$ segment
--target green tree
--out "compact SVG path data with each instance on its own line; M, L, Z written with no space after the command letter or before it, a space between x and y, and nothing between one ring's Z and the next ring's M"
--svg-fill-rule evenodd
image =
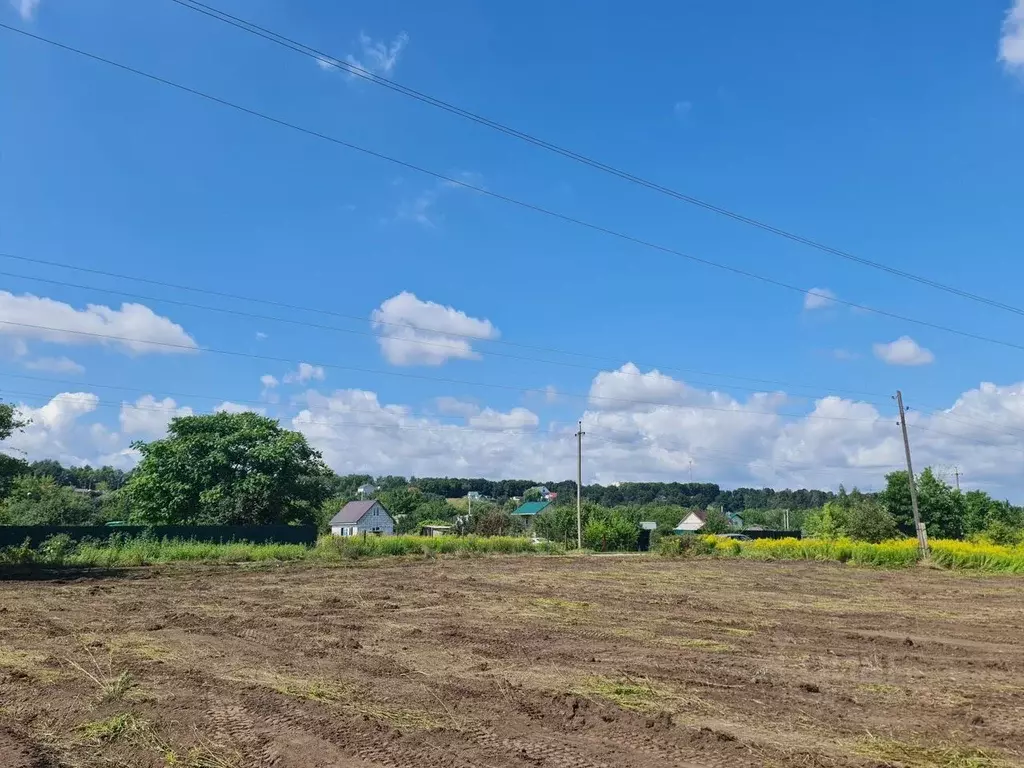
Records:
M70 487L58 485L50 476L21 475L14 480L10 494L0 508L0 523L11 525L85 525L97 522L100 516L97 508L88 497L76 492Z
M851 504L845 512L845 534L853 539L876 543L895 538L899 535L899 529L893 516L877 500L863 496Z
M413 514L418 507L425 501L423 495L419 490L406 486L402 486L378 493L377 498L393 517L403 517Z
M144 457L123 490L131 504L131 521L147 524L256 524L313 522L329 491L326 480L331 476L318 451L311 448L302 434L282 429L277 421L251 412L221 414L179 417L171 420L166 438L152 442L134 444Z
M803 531L808 537L826 539L835 539L845 534L846 520L846 512L842 507L833 502L828 502L819 510L812 511L805 516L803 523Z
M963 495L938 478L929 466L922 472L917 482L919 509L920 515L929 535L938 538L962 538L966 529L969 507ZM908 535L915 535L914 524L907 472L899 471L886 475L887 487L879 496L882 504L894 518L901 531Z
M918 493L921 516L929 535L937 538L956 539L962 538L964 534L964 524L966 513L963 495L938 478L929 466L922 472L918 485Z
M723 510L712 508L707 511L704 524L700 531L701 533L716 534L727 533L734 529L731 522Z
M9 495L15 478L24 472L28 465L22 460L0 452L0 499L5 498ZM13 405L6 403L0 403L0 442L6 440L15 432L23 430L29 422L22 418L17 410Z
M538 501L542 500L542 494L539 488L530 488L525 491L522 498L524 502Z

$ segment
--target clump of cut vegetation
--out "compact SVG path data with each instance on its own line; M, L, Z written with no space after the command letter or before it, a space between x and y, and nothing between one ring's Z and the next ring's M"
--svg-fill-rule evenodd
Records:
M148 727L148 722L130 712L125 712L106 719L87 723L80 727L87 739L102 743L107 743L119 740L145 731Z
M588 698L605 700L627 710L640 712L669 711L673 708L673 704L680 700L680 696L655 686L650 680L625 677L616 679L602 676L590 676L571 689L570 693Z
M1008 764L991 752L970 747L930 746L877 738L871 738L862 745L858 752L867 757L901 765L907 768L1002 768Z

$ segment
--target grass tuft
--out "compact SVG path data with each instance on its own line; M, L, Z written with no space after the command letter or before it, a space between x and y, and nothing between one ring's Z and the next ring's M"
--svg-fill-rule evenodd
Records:
M674 697L655 688L650 681L627 678L615 679L599 676L592 676L570 690L571 693L589 698L598 698L611 702L624 709L641 712L667 709L667 705Z
M901 765L907 768L1001 768L1008 765L993 753L974 748L945 746L928 746L872 737L862 744L857 751L863 756Z
M87 738L100 743L107 743L116 741L145 732L149 727L147 722L132 713L126 712L111 717L105 720L90 722L83 725L81 729Z

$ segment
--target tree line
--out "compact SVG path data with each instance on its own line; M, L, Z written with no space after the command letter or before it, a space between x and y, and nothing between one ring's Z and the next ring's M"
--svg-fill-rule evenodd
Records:
M178 417L171 421L165 439L134 443L142 458L130 473L108 467L65 467L53 460L28 462L0 453L0 524L96 525L115 520L143 524L317 524L322 530L344 504L359 497L359 489L367 485L396 518L399 532L414 532L426 523L445 523L465 533L502 534L524 532L526 523L512 513L522 498L544 484L557 498L534 522L535 534L569 544L576 538L575 483L568 481L503 480L357 475L340 476L330 470L302 434L282 428L276 420L251 412ZM814 536L844 536L873 541L914 533L907 473L889 473L883 492L759 489L724 490L714 483L627 483L582 487L584 537L589 545L610 548L632 548L640 521L654 521L662 532L673 528L694 509L707 513L706 532L721 532L733 527L729 514L741 513L745 526L799 529ZM962 494L927 469L918 478L921 515L932 537L959 538L982 535L1008 544L1023 539L1024 510L976 489ZM12 406L0 403L0 442L25 426ZM466 498L471 491L482 497L470 504Z

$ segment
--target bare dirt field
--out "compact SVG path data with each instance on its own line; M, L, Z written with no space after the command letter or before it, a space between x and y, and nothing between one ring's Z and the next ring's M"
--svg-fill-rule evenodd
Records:
M108 575L66 575L46 580L0 581L0 765L4 768L104 766L214 768L527 767L906 766L964 768L1024 764L1024 578L972 577L924 569L884 572L824 564L662 560L654 557L521 557L363 563L347 567L305 566L136 569Z

